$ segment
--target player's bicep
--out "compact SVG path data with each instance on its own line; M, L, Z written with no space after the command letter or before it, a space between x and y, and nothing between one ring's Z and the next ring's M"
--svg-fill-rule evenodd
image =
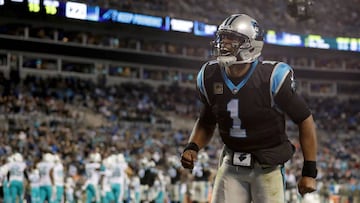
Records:
M206 103L202 103L201 110L200 108L199 124L206 127L213 128L216 124L216 117L213 113L210 105Z
M203 127L210 129L211 129L215 126L216 122L215 115L213 114L209 98L208 92L206 88L205 81L205 72L207 65L207 63L202 66L202 67L197 76L197 81L196 86L197 94L198 98L201 103L199 119L199 124Z
M302 97L296 93L296 92L293 79L291 77L291 73L289 73L286 77L278 92L277 93L274 98L276 106L286 113L295 123L299 123L306 119L311 113L306 103Z

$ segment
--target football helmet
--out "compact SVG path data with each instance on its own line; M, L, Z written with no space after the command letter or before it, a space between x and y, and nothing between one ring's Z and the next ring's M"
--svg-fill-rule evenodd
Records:
M50 153L45 153L43 156L43 160L48 163L50 163L54 162L54 155Z
M156 164L154 161L150 160L147 164L147 166L145 167L149 168L153 168L157 165Z
M212 42L214 55L222 66L228 67L234 64L251 63L255 61L261 54L262 49L264 44L264 31L259 25L256 20L245 14L233 14L224 20L219 26L217 31L215 40Z
M106 167L104 168L110 169L112 165L114 157L110 156L102 160L102 164Z
M56 155L53 155L54 162L57 163L61 163L61 159L59 154L54 154Z
M146 168L147 164L148 166L149 160L145 157L140 160L140 165L142 168Z
M94 153L91 153L90 156L90 161L96 163L100 163L101 161L101 157L100 153L96 153L98 152Z
M19 153L15 153L13 156L13 160L16 162L22 162L23 160L23 156Z
M116 155L116 161L120 163L125 163L126 161L124 154L120 153Z

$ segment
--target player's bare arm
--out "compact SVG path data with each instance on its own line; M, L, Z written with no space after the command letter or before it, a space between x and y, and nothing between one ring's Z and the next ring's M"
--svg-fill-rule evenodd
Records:
M316 190L316 179L315 179L317 175L316 162L317 142L315 126L314 121L311 115L299 124L300 142L303 154L304 160L304 164L302 172L302 176L298 183L298 188L299 192L302 196L307 193L310 193Z
M214 133L215 126L211 126L207 125L202 122L201 123L201 119L198 119L195 124L192 131L189 141L189 142L185 148L181 157L181 161L184 168L192 169L194 167L194 163L196 160L197 156L197 152L203 147L209 143Z

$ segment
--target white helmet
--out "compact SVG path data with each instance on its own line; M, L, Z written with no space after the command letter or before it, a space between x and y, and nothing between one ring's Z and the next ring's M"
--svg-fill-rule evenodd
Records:
M13 156L13 160L16 162L22 162L23 160L23 156L19 153L15 153Z
M126 162L125 157L122 153L120 153L116 155L116 161L119 163L125 163Z
M54 162L56 163L60 163L61 161L60 155L56 154L54 155L53 156Z
M145 157L141 159L140 162L140 166L144 168L147 167L147 166L149 162L149 160Z
M93 162L100 163L101 161L101 157L100 153L91 153L90 156L90 161Z
M114 158L113 156L110 156L108 157L104 159L103 159L102 163L105 167L106 168L108 169L111 168Z
M153 168L157 165L156 164L153 160L151 160L147 163L146 167L149 168Z
M45 153L43 157L43 159L44 161L49 163L54 162L54 155L50 153Z
M213 46L214 54L219 62L219 64L225 67L228 67L234 64L251 63L255 61L261 54L264 43L263 37L264 33L258 24L256 20L245 14L233 14L224 20L220 25L216 34L216 38L213 42ZM229 44L224 43L224 38L226 37L233 41L230 45L231 48L229 48Z

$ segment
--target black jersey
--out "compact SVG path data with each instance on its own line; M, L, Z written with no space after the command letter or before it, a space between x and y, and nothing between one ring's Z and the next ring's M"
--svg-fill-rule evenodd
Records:
M154 169L150 168L148 169L146 169L143 177L140 178L140 184L143 185L147 185L151 187L154 185L157 175L157 173Z
M201 100L205 107L202 111L200 117L200 121L208 125L218 125L219 133L225 145L234 151L251 152L261 149L266 149L278 146L288 140L285 130L285 113L296 123L299 123L309 116L310 112L305 103L294 91L294 79L293 71L290 66L285 63L279 62L253 62L248 71L238 84L234 84L227 75L224 68L220 67L217 61L208 61L201 69L197 78L197 89Z
M169 173L171 184L176 184L176 183L180 182L181 176L181 169L177 167L171 167L168 171Z

